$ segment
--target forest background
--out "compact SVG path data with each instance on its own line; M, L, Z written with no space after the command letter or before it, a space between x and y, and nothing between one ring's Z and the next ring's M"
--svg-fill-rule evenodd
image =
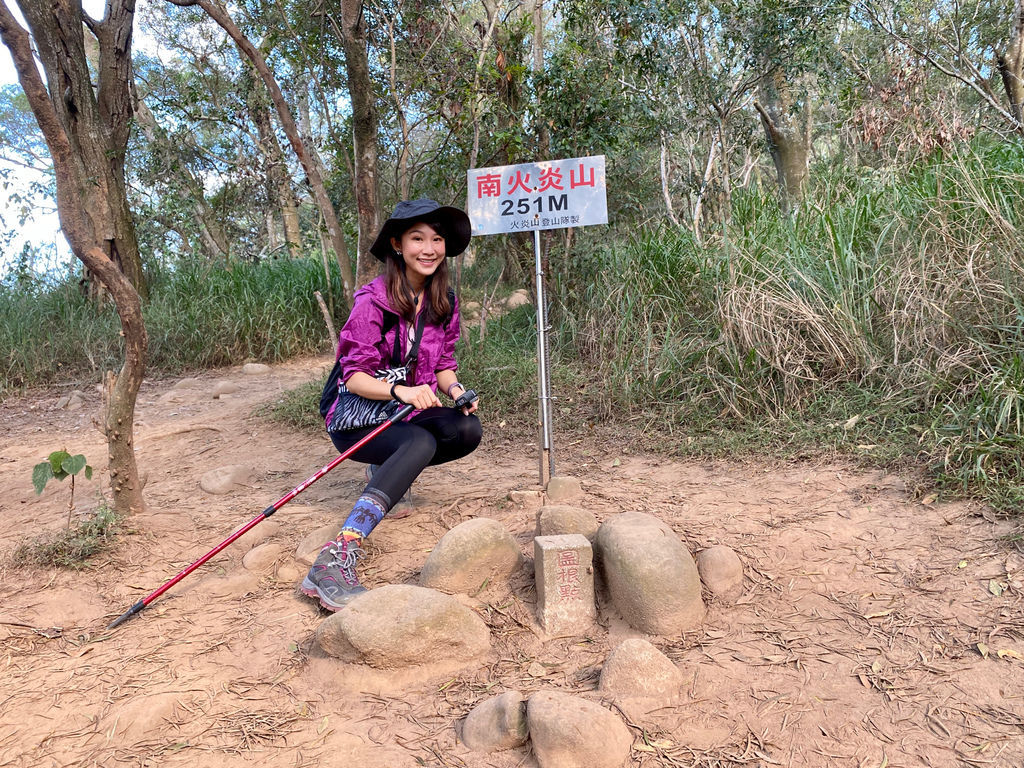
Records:
M0 32L18 67L20 83L0 89L1 172L10 199L0 240L8 270L0 283L0 393L102 383L109 405L105 426L114 462L131 462L131 415L140 378L255 360L270 362L332 349L315 293L319 290L335 323L343 322L353 289L376 274L367 246L397 199L426 196L463 207L468 168L601 154L607 157L609 225L543 234L558 429L610 429L629 443L678 454L801 457L840 453L862 463L923 466L941 493L982 496L1001 512L1021 508L1024 489L1024 2L869 0L862 2L537 0L460 2L308 0L106 0L102 18L83 12L79 1L0 0ZM532 242L511 236L478 238L454 266L461 295L481 308L463 319L462 378L487 395L488 417L533 428L536 418L534 315L528 306L497 316L499 299L532 282ZM35 208L56 205L75 260L62 266L48 243L11 244ZM311 424L320 382L311 382L280 409L288 417ZM140 502L129 464L111 480L114 506L125 511Z

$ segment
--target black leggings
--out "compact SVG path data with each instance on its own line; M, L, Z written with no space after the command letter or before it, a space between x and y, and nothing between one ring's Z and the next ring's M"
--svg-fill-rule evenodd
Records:
M419 412L408 421L395 423L353 454L352 458L359 462L381 465L365 489L375 491L386 500L389 510L408 490L414 480L426 466L442 464L469 455L479 444L482 437L481 423L475 415L465 415L458 408L434 407ZM375 429L371 427L363 429L329 434L340 453L345 451Z

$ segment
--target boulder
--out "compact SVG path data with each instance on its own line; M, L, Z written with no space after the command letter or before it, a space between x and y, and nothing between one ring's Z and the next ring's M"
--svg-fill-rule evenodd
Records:
M86 398L85 393L79 390L74 390L69 394L59 399L57 403L57 408L72 411L80 410L86 402Z
M362 664L381 669L408 667L441 661L459 660L470 663L488 651L490 644L489 630L481 618L454 598L438 591L406 584L394 584L372 590L355 597L342 609L325 620L316 631L317 642L326 653L343 661Z
M691 555L668 525L652 516L636 512L628 512L614 516L600 526L595 542L608 591L614 606L631 626L645 633L663 635L675 634L695 629L703 618L705 610L701 595L701 584L696 565Z
M320 553L324 545L339 535L343 521L324 525L309 533L302 539L296 548L295 555L296 559L307 565L312 565Z
M293 564L289 563L285 563L278 566L274 577L275 581L280 584L293 584L297 582L304 573L300 573L299 569Z
M531 695L527 705L527 723L532 746L540 768L621 768L629 756L632 742L631 734L619 717L596 703L561 692L539 692Z
M447 532L440 540L428 557L421 571L420 582L422 586L447 592L471 594L478 592L486 582L505 581L521 566L522 556L517 542L498 520L487 518L474 518L461 523Z
M599 526L597 519L591 512L568 505L550 504L541 508L537 514L536 536L560 535L577 533L583 535L592 542L596 536Z
M218 398L223 395L227 395L234 394L240 391L240 386L232 382L224 380L222 380L215 383L210 394L214 398Z
M507 310L511 310L521 306L531 304L532 300L529 292L525 289L517 289L504 300L504 304Z
M478 704L467 716L462 727L462 740L466 747L474 751L488 753L518 747L526 742L528 735L526 719L526 703L523 694L518 691L509 691Z
M549 479L546 489L547 498L549 503L558 503L576 497L582 493L582 488L578 478L566 476L556 476Z
M638 638L631 638L622 642L609 654L601 671L599 690L623 697L655 697L666 700L677 696L683 681L682 673L671 660L648 641Z
M742 564L736 552L726 545L716 545L699 552L696 561L700 577L704 585L716 598L731 599L738 597L742 591L743 573Z
M200 479L200 486L205 492L216 495L221 495L231 492L237 485L246 485L252 482L255 473L252 467L241 465L229 465L206 472Z
M268 542L257 546L247 552L242 559L242 565L247 570L255 572L268 572L272 569L283 552L283 546L275 542Z
M241 370L244 375L261 375L269 373L272 368L268 365L260 363L247 363L243 365Z

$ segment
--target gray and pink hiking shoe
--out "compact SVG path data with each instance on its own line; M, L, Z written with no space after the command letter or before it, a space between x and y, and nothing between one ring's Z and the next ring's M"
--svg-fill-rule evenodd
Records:
M367 591L359 582L355 572L356 562L365 555L357 540L338 540L329 542L323 548L301 584L300 589L303 594L318 600L323 607L331 611L337 611L354 597Z

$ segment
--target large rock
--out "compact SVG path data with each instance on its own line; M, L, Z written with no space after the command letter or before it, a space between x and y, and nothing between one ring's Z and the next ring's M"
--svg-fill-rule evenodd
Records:
M521 306L527 305L533 303L529 292L525 289L518 289L505 299L504 304L507 310L511 310Z
M576 497L582 493L582 487L578 478L567 476L556 476L550 478L546 488L546 493L548 501L552 503L558 503Z
M631 638L624 641L609 653L601 672L599 689L623 697L655 697L668 700L678 695L683 680L682 674L672 661L648 641L638 638Z
M422 586L451 593L476 593L484 584L506 579L520 568L522 556L517 542L498 521L488 518L475 518L464 522L449 530L440 540L428 557L421 571L420 582Z
M488 628L479 616L450 596L434 590L411 585L395 584L372 590L354 598L342 609L325 620L317 629L316 638L321 648L327 653L344 661L385 669L414 666L437 661L462 660L468 663L485 653L491 647Z
M326 524L305 535L296 548L295 558L305 565L312 565L322 550L324 545L338 537L343 521Z
M216 495L225 494L234 490L237 486L250 484L255 474L253 468L245 465L230 465L208 471L200 479L200 486L205 492Z
M584 699L560 692L538 692L530 697L527 707L527 724L534 751L540 768L621 768L629 756L632 742L630 733L619 717L599 705Z
M588 540L593 541L599 528L599 524L596 517L591 512L569 505L551 504L545 506L540 509L537 516L536 535L541 536L572 534L576 533L584 535Z
M229 395L234 394L240 391L240 386L231 381L221 380L215 383L211 391L211 395L213 398L217 398L223 395Z
M261 363L245 363L242 367L241 372L246 375L261 375L269 373L271 370L271 366Z
M743 573L742 563L734 550L724 545L715 545L698 553L696 561L701 580L708 589L716 598L731 599L739 596L742 591Z
M268 542L257 546L247 552L242 559L242 565L247 570L255 572L270 572L283 554L284 548L282 544L274 542Z
M480 703L468 714L462 728L462 741L470 750L488 753L512 748L520 746L526 742L528 735L526 719L526 704L523 694L518 691L509 691Z
M635 628L648 634L669 635L695 629L703 618L705 610L701 595L701 583L694 560L670 527L656 518L642 513L628 512L614 516L601 525L595 543L612 603L626 621Z

